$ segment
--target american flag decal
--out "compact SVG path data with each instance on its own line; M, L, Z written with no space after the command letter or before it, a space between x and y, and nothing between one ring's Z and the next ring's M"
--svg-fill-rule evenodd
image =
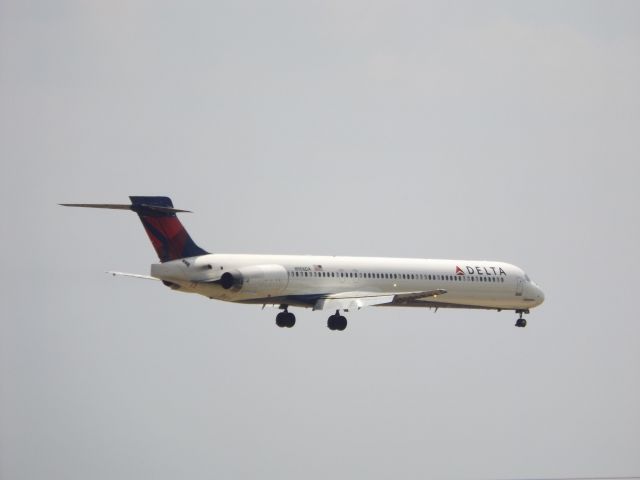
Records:
M323 269L322 265L313 265L313 270L316 271L322 271Z

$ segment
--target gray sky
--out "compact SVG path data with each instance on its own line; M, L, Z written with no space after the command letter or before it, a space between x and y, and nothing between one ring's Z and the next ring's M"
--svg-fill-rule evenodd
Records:
M447 3L359 1L293 2L33 2L0 1L0 196L4 206L0 336L0 478L4 479L275 478L422 478L471 479L640 473L640 324L635 306L640 237L637 155L640 145L640 2L497 2ZM527 329L514 328L514 313L373 308L350 314L348 330L339 335L326 329L326 313L299 310L295 329L277 329L274 310L222 303L170 291L153 282L111 278L102 272L109 269L146 273L156 257L136 217L122 212L63 210L57 202L126 202L128 194L169 194L178 207L196 210L182 219L197 243L214 252L334 254L505 260L523 267L546 291L546 304L531 313Z

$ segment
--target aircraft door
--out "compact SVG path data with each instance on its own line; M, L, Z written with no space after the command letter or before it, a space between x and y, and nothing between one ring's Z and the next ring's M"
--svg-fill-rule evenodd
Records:
M517 281L516 286L516 290L515 295L517 296L521 296L523 295L524 281L522 278L518 278Z

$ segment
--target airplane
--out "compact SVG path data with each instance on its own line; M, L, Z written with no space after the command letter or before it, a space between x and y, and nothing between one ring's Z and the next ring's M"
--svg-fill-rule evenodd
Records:
M544 302L544 292L522 269L512 264L496 261L447 260L398 258L294 255L212 254L198 246L192 239L176 215L190 211L174 208L171 198L163 196L130 196L131 204L59 204L70 207L130 210L138 215L161 262L152 264L149 275L109 272L113 274L160 281L175 291L200 294L211 299L248 304L273 305L282 310L276 317L277 327L292 328L297 320L289 308L296 307L335 311L327 320L329 330L343 331L347 326L347 319L341 312L348 312L370 306L447 308L501 310L514 310L518 316L515 327L525 327L527 322L523 315Z

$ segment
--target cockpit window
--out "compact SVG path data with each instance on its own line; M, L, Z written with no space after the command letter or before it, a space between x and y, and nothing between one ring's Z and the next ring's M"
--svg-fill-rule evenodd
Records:
M531 281L528 275L526 274L525 273L524 277L527 282L530 282Z

